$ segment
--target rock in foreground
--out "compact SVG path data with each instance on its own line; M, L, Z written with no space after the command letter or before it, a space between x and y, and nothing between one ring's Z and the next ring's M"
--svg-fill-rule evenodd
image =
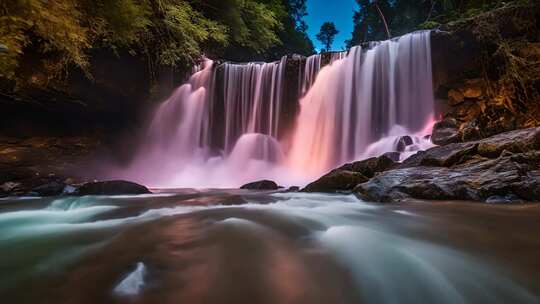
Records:
M269 180L259 180L261 181L257 181L246 184L240 187L240 189L257 190L276 190L280 187L273 181Z
M334 192L351 191L359 184L367 181L377 173L387 170L395 166L397 164L386 155L375 157L364 160L346 164L328 173L317 180L309 184L300 191L307 192Z
M514 203L524 201L540 201L540 127L511 131L480 140L460 143L452 143L419 152L401 163L397 163L385 155L347 164L331 171L301 190L305 192L337 192L352 191L362 199L375 202L394 202L411 199L448 200L462 200L485 201L491 203Z
M365 182L370 179L360 173L347 170L336 169L323 176L316 181L309 184L306 187L302 189L302 192L333 192L348 191L352 190L355 186L361 183Z
M500 197L507 198L507 202L518 202L522 199L528 201L540 201L540 127L507 132L479 141L451 144L430 149L413 156L395 169L382 172L368 181L357 186L354 191L359 197L365 200L380 202L394 202L406 199L455 200L493 201Z
M141 194L149 194L151 193L148 188L142 185L132 182L120 180L114 180L112 181L108 181L92 182L86 183L79 187L76 193L79 195L118 195Z

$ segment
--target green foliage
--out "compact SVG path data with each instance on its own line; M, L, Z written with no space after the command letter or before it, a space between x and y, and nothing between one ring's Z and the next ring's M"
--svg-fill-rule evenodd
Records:
M306 27L302 18L306 15L305 0L7 0L0 3L0 78L28 82L35 71L53 78L73 67L79 67L90 77L89 54L101 48L108 48L115 51L126 50L131 54L143 55L150 60L149 66L156 67L161 65L186 68L197 62L204 53L223 54L229 49L241 49L250 57L261 54L265 57L274 57L290 50L282 47L284 43L291 43L293 51L312 53L312 45L305 32ZM21 73L23 63L30 62L30 56L35 64L36 57L39 63L30 67L30 75Z
M160 64L170 66L181 65L188 66L194 63L201 56L201 45L207 41L212 40L219 44L226 45L228 37L226 27L214 21L207 19L201 14L193 9L187 2L181 1L174 1L176 2L165 5L162 12L164 16L163 27L166 31L166 38L158 43L153 43L159 47L158 58Z
M324 22L321 27L319 32L316 36L317 39L324 45L325 49L325 51L330 51L334 40L335 34L336 36L339 32L336 28L334 23L332 22Z
M387 21L392 36L396 36L419 29L431 29L436 27L440 24L471 17L500 6L506 5L511 2L518 3L526 3L531 0L516 0L512 1L490 0L376 0L356 0L360 8L355 14L353 19L354 23L354 28L351 39L347 42L349 47L366 41L377 40L381 40L386 38L386 33L383 21L380 14L375 7L375 2L381 10L382 14Z
M152 25L152 11L150 5L146 1L128 0L85 0L81 8L88 17L86 26L93 29L94 33L100 37L102 42L106 45L114 47L119 46L128 46L137 42L142 33L146 32Z
M74 64L84 69L88 64L87 57L84 50L90 46L89 30L80 23L83 17L79 10L77 2L66 0L62 1L56 0L45 1L37 0L14 0L0 4L0 43L7 45L7 52L0 54L0 77L13 78L19 63L19 58L23 54L25 47L31 44L42 53L49 55L51 60L44 62L52 72L58 73L65 64Z
M418 25L419 28L422 29L428 30L430 29L434 29L440 26L441 24L435 21L427 21Z

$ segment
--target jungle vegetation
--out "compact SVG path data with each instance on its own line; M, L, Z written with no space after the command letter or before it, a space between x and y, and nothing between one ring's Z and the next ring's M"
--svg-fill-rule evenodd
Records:
M529 0L516 0L512 1L494 0L356 0L360 8L355 13L353 18L354 24L354 28L351 39L347 41L348 47L364 42L369 41L382 40L402 35L409 32L420 29L430 29L435 28L442 24L474 16L486 11L502 6L506 5L511 2L529 2Z
M313 53L313 46L306 33L307 28L302 18L306 15L306 0L7 0L0 2L0 78L15 81L19 80L21 62L30 59L51 78L59 78L71 68L81 69L91 79L90 55L96 50L107 49L117 53L121 52L146 58L152 67L167 66L187 69L198 61L202 55L224 58L231 54L241 54L242 59L274 59L287 53L298 53L306 55Z

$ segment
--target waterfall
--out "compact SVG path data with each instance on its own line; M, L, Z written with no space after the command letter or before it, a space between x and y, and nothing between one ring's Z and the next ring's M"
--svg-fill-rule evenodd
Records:
M429 127L434 115L434 103L432 87L430 32L424 31L405 35L395 39L374 43L366 47L356 46L348 51L314 55L307 58L283 57L280 61L269 63L230 63L216 64L209 59L155 111L143 144L129 168L116 175L159 187L183 186L204 187L236 187L243 183L262 178L271 178L283 184L303 184L330 169L345 162L367 157L374 153L396 150L396 143L401 135L413 135L415 144L406 154L428 146L422 136L430 133ZM294 62L297 67L296 73L288 72Z
M390 130L398 124L412 133L419 131L432 119L434 110L429 32L420 32L381 42L364 51L359 45L352 48L346 57L336 60L320 70L311 88L300 101L301 110L297 120L297 125L290 153L291 165L307 171L319 172L341 163L358 158L370 143L390 134Z
M279 63L272 63L224 64L223 69L223 93L225 106L224 107L225 135L224 133L225 151L230 151L236 141L242 134L249 133L260 133L269 135L275 138L278 137L279 120L281 107L284 70L286 63L286 57L283 57Z

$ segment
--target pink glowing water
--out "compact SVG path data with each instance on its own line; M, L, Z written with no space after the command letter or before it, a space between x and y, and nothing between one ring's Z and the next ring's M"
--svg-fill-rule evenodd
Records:
M209 60L181 86L156 110L144 141L130 167L115 173L115 177L127 178L154 187L237 187L244 183L260 179L272 179L283 185L303 185L336 166L346 162L365 158L396 150L396 140L403 135L411 135L415 142L400 155L404 158L432 145L424 136L431 133L434 110L429 32L417 32L373 45L369 48L353 47L350 51L332 54L329 65L321 67L321 54L308 57L300 70L297 99L292 101L299 105L298 113L289 113L286 106L285 90L289 84L286 72L288 58L284 57L278 62L271 63L223 64L218 66ZM293 124L287 125L284 118L295 114Z

